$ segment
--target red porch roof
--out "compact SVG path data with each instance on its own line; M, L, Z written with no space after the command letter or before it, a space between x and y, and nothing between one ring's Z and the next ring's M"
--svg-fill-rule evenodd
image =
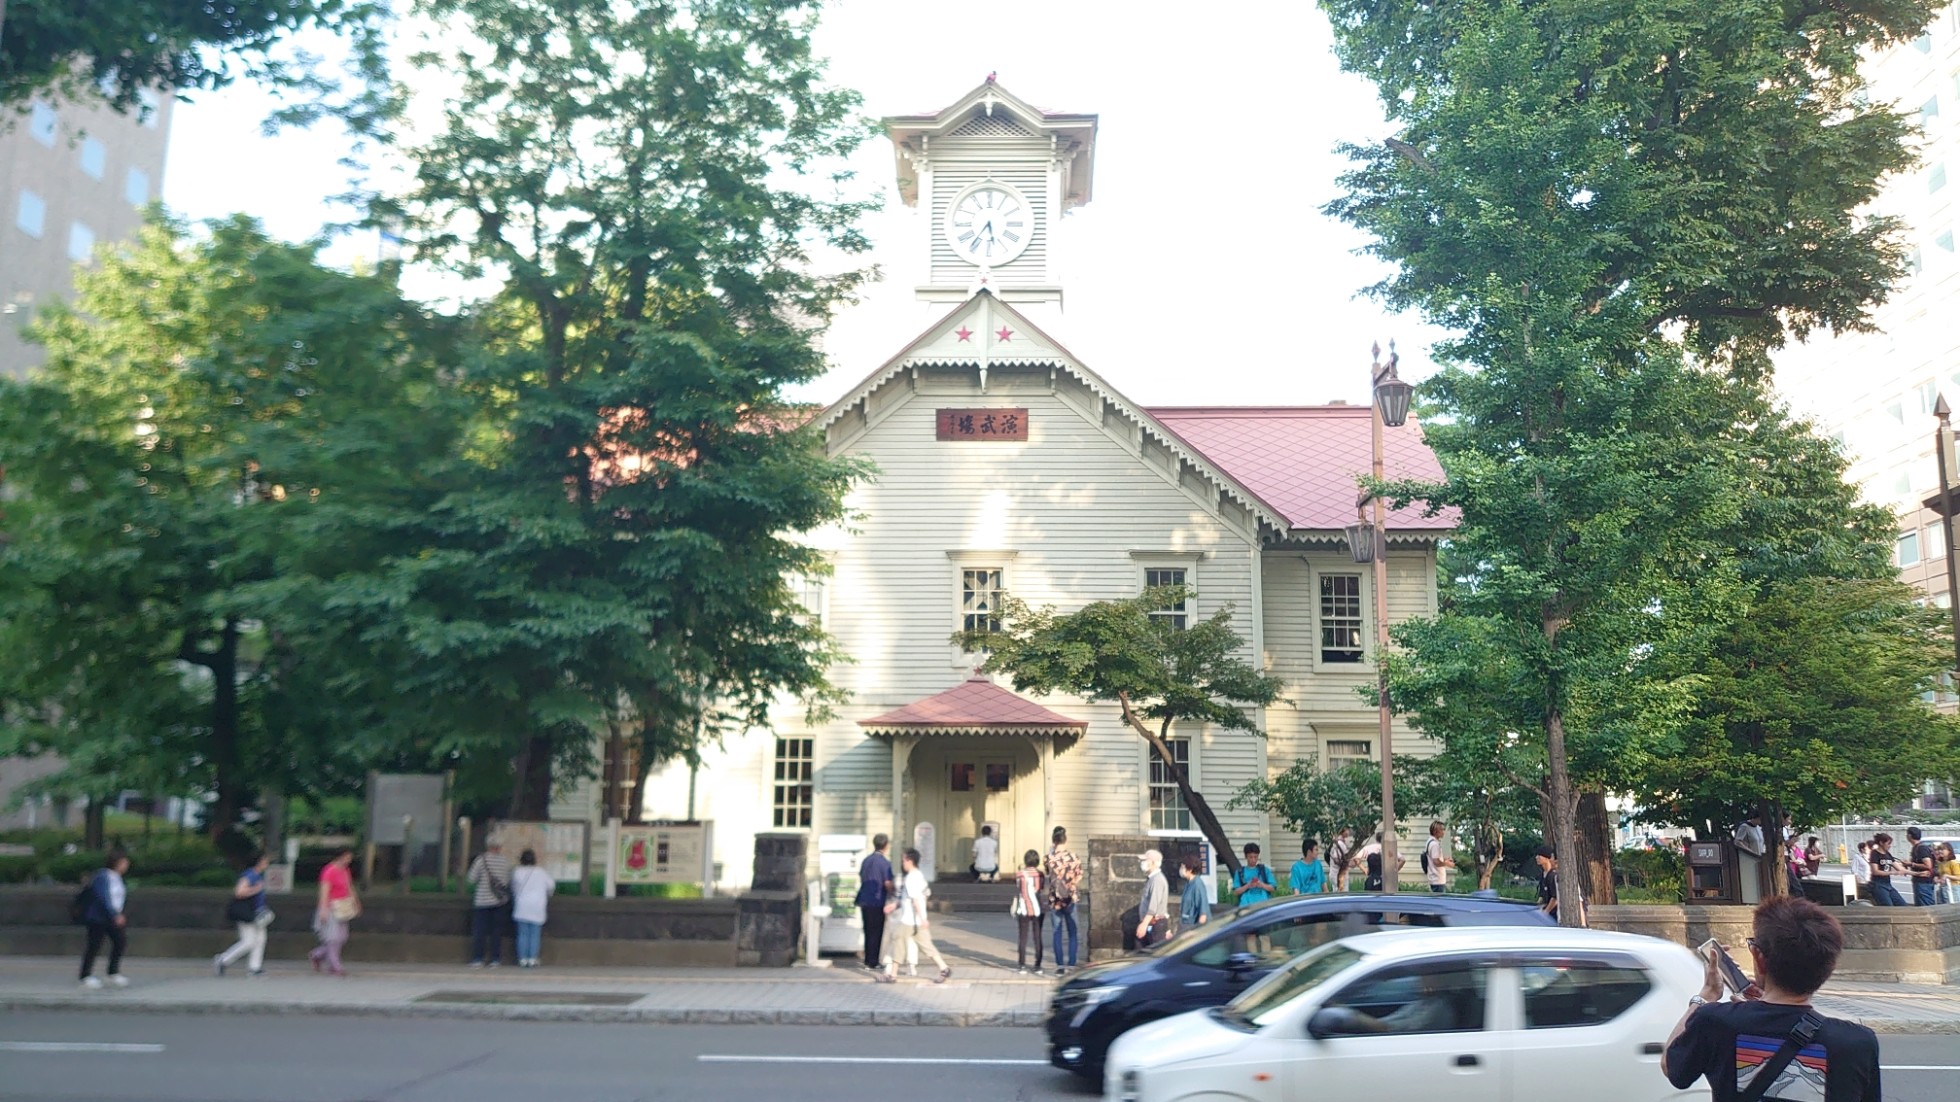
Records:
M977 675L952 688L858 723L870 734L1054 734L1079 735L1087 729L1087 723L1043 707L991 682L987 677Z
M1371 406L1316 406L1308 407L1148 407L1149 414L1288 520L1293 529L1338 530L1356 519L1357 478L1367 474L1371 464L1370 422ZM1443 481L1443 469L1412 418L1404 427L1387 430L1384 437L1385 476ZM1424 517L1421 503L1387 513L1386 524L1391 531L1446 532L1458 526L1455 510Z

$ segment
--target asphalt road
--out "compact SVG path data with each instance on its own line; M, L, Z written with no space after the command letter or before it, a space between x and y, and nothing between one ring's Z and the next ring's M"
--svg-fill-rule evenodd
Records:
M1055 1099L1084 1102L1095 1092L1046 1065L1038 1029L886 1027L667 1026L286 1016L0 1013L0 1099L45 1102L626 1102L864 1102L869 1099L945 1102ZM1952 1102L1960 1085L1960 1036L1884 1036L1885 1102Z

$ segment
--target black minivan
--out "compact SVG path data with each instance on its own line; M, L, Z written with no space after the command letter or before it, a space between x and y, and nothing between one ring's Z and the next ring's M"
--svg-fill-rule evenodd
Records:
M1223 1005L1252 983L1295 956L1333 940L1384 926L1556 925L1532 904L1485 895L1407 894L1329 894L1283 897L1222 914L1218 920L1186 931L1144 954L1091 965L1072 974L1053 996L1046 1027L1052 1065L1086 1076L1099 1079L1105 1054L1116 1037L1143 1023L1205 1007Z

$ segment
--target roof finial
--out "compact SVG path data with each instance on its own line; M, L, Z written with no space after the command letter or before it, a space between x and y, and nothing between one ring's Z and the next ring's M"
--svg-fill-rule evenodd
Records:
M986 83L991 84L996 83L997 71L990 71L986 77Z

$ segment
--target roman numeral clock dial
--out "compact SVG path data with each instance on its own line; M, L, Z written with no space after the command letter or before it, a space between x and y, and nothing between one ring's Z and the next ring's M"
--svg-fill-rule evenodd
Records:
M1032 208L1018 191L1006 185L989 181L971 186L957 195L949 206L945 217L944 238L956 256L976 266L998 267L1014 260L1024 251L1033 233L1035 222Z

